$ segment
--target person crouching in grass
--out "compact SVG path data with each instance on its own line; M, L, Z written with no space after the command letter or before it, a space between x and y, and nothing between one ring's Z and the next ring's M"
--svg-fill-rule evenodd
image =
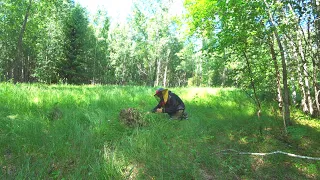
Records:
M153 113L167 113L170 117L170 119L177 119L181 120L184 119L188 119L187 114L185 111L185 105L179 96L172 92L167 89L162 88L158 88L155 93L154 96L157 100L159 102L157 106L154 108L152 110Z

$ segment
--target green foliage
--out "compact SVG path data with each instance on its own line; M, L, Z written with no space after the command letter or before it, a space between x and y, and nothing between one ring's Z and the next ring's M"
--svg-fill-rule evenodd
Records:
M19 63L25 63L20 73L24 75L20 82L29 82L56 83L63 82L71 84L85 84L94 83L154 85L177 86L183 86L187 85L188 78L195 76L199 77L211 73L211 71L202 73L203 57L198 57L194 62L196 47L194 40L186 35L180 35L184 26L179 26L183 20L179 17L173 17L171 14L173 1L135 1L133 12L126 25L120 24L114 27L110 27L110 22L106 12L99 10L91 22L85 9L72 1L64 1L60 0L52 2L31 1L31 8L23 38L21 57L17 53L18 34L16 30L21 28L28 1L5 1L1 5L1 23L4 27L1 31L1 50L0 69L2 76L1 80L11 80L16 73L14 69L16 68L14 59L19 56ZM196 84L213 85L207 77L204 81ZM188 46L187 50L183 50L184 46Z
M301 103L303 110L313 116L318 116L320 109L317 95L319 84L319 40L318 35L319 21L316 21L319 13L318 4L305 1L261 1L251 0L247 1L239 0L220 1L200 0L186 0L184 4L187 11L186 16L172 16L174 1L166 0L143 0L135 1L131 14L126 23L114 22L112 27L106 11L99 10L95 16L91 19L85 8L71 0L42 1L24 0L11 1L4 0L0 5L0 50L0 81L82 84L107 84L165 86L169 87L186 86L230 87L235 86L248 92L255 91L260 93L260 100L272 100L277 99L278 88L282 87L281 83L289 81L292 94L293 104ZM285 47L284 51L276 44L281 44ZM280 78L282 72L289 76ZM282 63L285 67L280 68L280 58ZM277 42L275 36L279 37ZM285 92L290 91L286 88Z
M63 48L64 39L62 26L63 26L61 22L65 16L65 14L59 14L55 12L49 16L44 16L47 10L43 10L43 14L41 14L39 18L47 20L38 22L40 28L39 29L36 47L37 53L36 61L36 65L33 76L40 82L47 83L57 83L59 80L59 68L58 64L64 59ZM61 10L63 8L56 7Z
M0 23L2 24L0 45L1 49L0 56L0 71L2 75L1 81L10 79L17 77L17 73L20 73L18 81L25 82L31 82L35 81L47 83L52 83L65 82L78 84L81 83L89 83L93 81L103 82L107 64L108 53L107 40L109 28L109 18L103 15L98 15L103 17L102 30L97 34L95 34L96 27L89 26L88 14L85 9L78 5L74 5L74 1L65 1L61 0L53 1L20 1L7 1L1 2ZM25 30L22 33L22 22L24 22L24 17L28 17ZM22 40L20 50L18 48L18 40L22 35ZM99 41L102 37L106 40L103 42ZM20 65L22 66L20 70L15 71ZM30 5L30 11L26 10Z
M1 81L12 78L12 73L7 76L5 75L8 70L13 68L13 60L16 54L17 45L19 33L23 20L23 13L25 13L27 5L27 2L22 0L14 1L5 0L1 2L0 7L0 24L1 22L0 45L1 49L0 54L0 71L2 74Z
M91 64L85 57L88 50L87 44L90 37L89 34L90 32L88 26L89 23L84 9L77 4L74 8L72 8L66 19L64 23L64 33L65 37L64 52L65 58L60 64L60 71L59 73L62 79L69 83L73 84L73 83L77 84L85 82L88 82L88 78L86 72L88 68L89 63Z
M301 106L305 112L312 116L318 116L320 109L317 95L312 89L318 89L319 65L318 67L319 58L318 54L319 38L314 38L318 35L319 22L311 17L318 17L319 11L319 5L305 1L257 1L253 0L245 1L238 0L222 1L198 0L185 0L184 4L188 12L187 17L188 25L190 29L190 34L199 38L202 43L202 54L200 59L205 60L211 58L209 62L202 71L204 77L201 83L205 82L209 85L216 85L215 82L219 82L218 79L222 79L220 69L226 69L229 73L225 74L232 84L243 89L253 89L269 99L276 99L286 107L290 104L287 92L292 91L292 100L294 104L301 99ZM289 111L285 107L286 124L289 124ZM194 80L199 75L195 73ZM199 64L203 64L202 60ZM216 66L214 62L218 62Z
M165 114L153 114L148 112L157 103L153 96L154 88L135 86L77 86L67 85L19 84L1 83L0 88L0 104L0 168L0 179L38 178L45 179L161 179L226 179L230 178L249 179L319 179L319 162L294 158L281 155L272 155L263 157L231 154L224 154L221 150L232 149L247 152L269 152L279 150L296 154L319 157L319 122L315 120L307 120L301 116L293 127L289 129L289 136L285 136L279 125L283 124L266 105L259 121L255 114L255 107L244 93L236 89L190 88L175 88L170 90L176 93L184 100L190 120L178 121L170 121ZM135 108L146 123L146 126L129 127L121 123L119 115L122 109ZM263 135L259 134L259 125L263 126ZM54 112L59 115L53 118Z

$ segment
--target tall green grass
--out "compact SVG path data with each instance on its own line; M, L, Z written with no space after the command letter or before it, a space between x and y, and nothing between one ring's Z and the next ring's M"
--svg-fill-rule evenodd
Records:
M268 152L279 150L297 154L318 157L320 156L320 149L319 120L306 119L303 115L297 113L294 126L288 129L289 135L283 134L282 121L270 105L264 105L261 119L257 119L255 106L245 94L236 89L192 88L176 88L170 89L184 99L190 119L181 121L172 121L164 114L153 114L147 112L157 104L153 96L155 88L136 86L79 86L63 85L19 84L1 83L0 88L0 179L319 179L320 162L300 159L279 155L275 155L263 157L258 156L240 155L233 153L225 154L223 150L230 149L248 152ZM121 110L130 107L138 109L147 125L140 127L127 127L119 121L119 114ZM262 135L259 128L262 127Z

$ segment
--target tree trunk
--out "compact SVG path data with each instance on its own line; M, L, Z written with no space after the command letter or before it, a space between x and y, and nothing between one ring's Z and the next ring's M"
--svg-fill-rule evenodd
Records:
M306 91L306 95L308 107L310 115L314 116L313 103L313 102L311 97L309 81L309 74L308 70L307 63L304 52L303 52L301 39L299 38L298 37L299 45L299 52L302 64L303 76L304 82L304 86Z
M123 59L123 60L122 64L123 63L122 67L123 65L122 74L121 81L121 85L126 85L128 79L126 73L127 69L127 65L126 58L127 60L126 54L126 52Z
M317 112L318 111L317 96L317 81L316 83L317 75L317 68L315 58L319 57L318 56L318 48L316 48L316 52L313 51L312 43L309 42L311 35L310 30L310 26L311 22L309 17L306 23L307 25L307 37L305 36L304 29L306 28L302 28L300 24L301 24L299 17L295 16L295 20L300 30L298 31L297 36L298 45L296 46L296 50L299 54L301 61L302 74L299 82L302 86L302 90L304 90L303 95L304 93L304 98L302 102L303 106L303 111L305 112L309 112L310 115L313 116L315 115L315 111L313 105L313 101L310 90L311 89L309 81L309 71L307 63L307 53L311 54L310 56L312 60L313 69L312 76L311 78L314 86L315 91L314 96L315 94ZM292 14L296 14L295 13L291 5L289 3L289 8ZM317 3L314 3L315 14L319 13L318 12L317 8ZM304 39L305 44L305 48L303 49L302 39ZM320 38L316 36L316 43L319 47L318 38ZM317 19L315 23L316 24L317 24ZM317 36L317 32L316 30L316 34ZM317 14L316 17L318 17ZM316 25L314 26L317 27Z
M305 87L303 81L303 79L302 68L300 67L300 63L298 66L298 70L299 80L298 80L302 94L301 106L303 111L303 112L307 113L309 111L308 107L307 98Z
M287 70L285 58L284 51L279 37L277 33L276 34L277 40L281 55L282 71L283 81L283 85L284 103L284 107L283 116L285 128L286 127L291 125L290 117L289 100L289 90L287 80Z
M227 73L228 69L225 67L224 67L222 75L222 78L221 87L225 87L226 82L227 78Z
M317 80L318 72L318 68L316 62L316 60L314 60L318 57L314 54L314 57L312 58L313 74L313 78L312 76L313 80L314 92L315 98L314 96L315 101L315 105L316 109L315 115L319 117L320 115L320 110L319 93L320 91L318 87Z
M318 69L320 69L320 61L319 63L320 55L320 50L319 52L320 44L320 0L313 0L313 1L312 5L313 3L314 17L316 18L314 22L315 32L315 41L317 46L316 49L316 53L315 53L318 60Z
M277 60L273 42L273 40L272 39L269 43L271 56L274 64L276 80L277 84L277 96L278 106L281 113L283 109L283 100L281 90L281 80L280 73Z
M167 85L167 75L168 63L166 63L165 66L165 68L163 80L163 87L166 87Z
M282 70L283 82L283 91L284 99L283 103L284 105L283 118L285 127L290 126L291 124L290 117L289 100L289 90L287 80L287 70L285 57L284 52L280 38L277 33L277 30L275 30L275 34L280 51L281 57Z
M13 74L14 82L20 82L24 81L23 74L23 53L23 38L26 28L28 18L32 3L32 0L29 0L29 4L27 8L23 23L19 34L17 46L17 51L15 59L15 62L13 63L14 69Z
M13 69L14 71L13 66L13 61L9 59L8 62L6 72L6 79L8 80L12 80L14 76L13 75Z
M285 55L283 46L277 31L276 23L275 23L269 6L266 1L267 0L263 0L266 5L268 9L269 19L270 19L271 27L275 27L274 28L273 32L276 38L278 46L280 51L281 57L282 70L283 82L283 103L284 109L283 114L283 118L285 130L286 130L287 126L290 126L291 124L290 116L289 99L289 91L287 79L287 71Z
M297 70L297 77L300 90L302 94L301 104L300 104L302 109L304 113L308 113L309 111L307 100L307 98L305 86L303 80L304 80L303 73L303 69L301 63L301 61L298 61L299 57L299 50L298 46L292 39L291 37L290 39L288 35L287 38L288 40L289 38L289 42L293 50L293 56L294 57L290 58L296 60L297 64L295 66L297 67L296 72Z
M149 86L154 86L156 77L156 72L155 74L156 70L155 71L156 67L155 69L156 65L156 59L153 63L147 56L147 62L149 62L148 73L148 82Z
M261 119L261 104L256 92L256 89L253 76L252 72L251 65L245 51L243 51L243 54L245 58L248 71L251 85L252 88L254 93L254 100L256 104L257 108L257 114L259 122L259 130L261 136L262 134L262 122L260 121Z
M201 86L202 82L202 61L201 57L197 57L198 59L198 63L196 65L196 86Z
M316 110L315 114L316 116L320 116L320 109L319 94L319 90L317 82L318 73L318 69L316 61L317 55L315 54L314 54L312 59L313 73L312 80L313 78L314 94L315 104ZM318 63L319 61L319 59L317 59Z
M165 70L163 80L163 86L166 87L167 85L167 73L169 61L170 53L170 49L168 49L167 54L167 60L165 66Z
M310 90L311 89L309 81L309 77L312 79L313 84L315 91L314 95L316 100L317 96L317 79L317 71L316 60L318 56L317 54L318 48L317 48L316 52L314 52L312 42L310 42L311 37L310 28L311 20L309 17L306 23L307 24L307 28L304 28L300 26L301 22L299 18L300 17L295 16L295 21L296 19L297 26L299 26L300 31L297 32L298 47L296 48L299 53L301 60L303 72L304 85L306 90L306 97L309 109L309 113L312 117L313 116L315 115L315 111L313 105L313 101L312 96ZM307 63L307 54L309 54L309 56L312 60L312 77L310 76L309 75L309 71ZM291 5L289 3L289 7L292 14L296 14L295 13ZM305 44L305 48L303 49L302 39L304 40ZM305 35L304 30L306 29L307 33L307 38ZM313 8L315 9L315 14L317 14L317 8ZM315 44L320 45L318 44L317 39ZM317 112L318 111L318 107L316 103ZM318 24L316 22L320 19L316 20L315 24ZM318 5L314 3L315 7ZM316 39L318 38L320 37L316 37ZM315 17L319 18L318 16Z
M317 83L318 71L319 68L320 70L320 50L319 52L320 44L320 0L313 0L312 2L314 13L314 17L317 19L314 21L315 33L315 39L314 39L316 46L314 51L315 51L312 59L313 69L313 80L315 95L315 102L317 110L317 115L320 116L320 104L319 95L320 91Z
M159 85L159 79L160 71L160 67L161 63L159 58L158 60L155 61L155 66L156 70L154 75L155 79L154 84L155 87Z

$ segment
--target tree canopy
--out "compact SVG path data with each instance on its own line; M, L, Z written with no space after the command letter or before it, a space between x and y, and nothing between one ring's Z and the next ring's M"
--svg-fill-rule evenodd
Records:
M154 1L146 0L135 1L131 14L126 23L116 22L111 26L107 11L99 10L92 18L85 8L71 0L44 1L26 0L3 0L0 4L0 67L0 81L56 83L81 84L105 84L163 86L234 86L244 89L257 105L257 110L261 109L260 103L265 100L276 100L284 114L285 124L290 124L289 106L299 106L304 112L313 116L319 116L320 107L319 98L320 91L319 84L319 46L320 42L319 35L320 26L319 19L320 6L318 0L292 0L288 1L272 0L233 0L223 1L201 0L184 0L185 13L174 17L170 12L173 1L167 0Z

